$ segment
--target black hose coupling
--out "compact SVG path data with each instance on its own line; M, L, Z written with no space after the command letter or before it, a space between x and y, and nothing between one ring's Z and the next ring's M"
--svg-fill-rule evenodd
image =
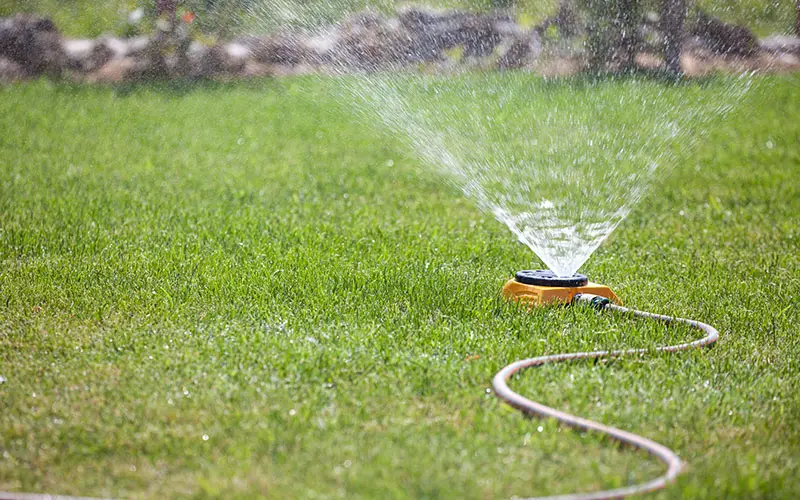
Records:
M611 299L597 295L584 293L582 294L576 294L574 298L574 302L578 302L586 304L598 310L603 310L611 303Z

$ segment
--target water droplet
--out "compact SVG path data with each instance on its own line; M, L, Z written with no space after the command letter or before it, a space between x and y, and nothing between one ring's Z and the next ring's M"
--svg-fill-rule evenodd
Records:
M497 89L485 86L455 87L421 78L411 83L458 100L458 106L449 110L444 103L453 103L451 99L424 102L408 98L407 86L398 81L381 82L370 79L355 84L351 91L370 108L387 128L398 131L423 160L454 180L466 195L473 197L481 208L492 213L559 275L572 275L627 216L631 207L641 199L655 179L656 168L676 162L668 147L678 139L692 146L701 135L708 120L727 111L719 109L719 101L683 100L677 105L673 92L636 82L619 98L620 106L604 92L586 94L574 112L531 99L512 100L529 91L529 86L504 85L501 94L516 104L498 115L499 101L492 97ZM555 207L549 210L532 206L540 197L552 194ZM735 84L725 97L732 102L746 90ZM616 119L602 120L602 126L586 118L612 115ZM624 115L616 116L617 109L625 110Z

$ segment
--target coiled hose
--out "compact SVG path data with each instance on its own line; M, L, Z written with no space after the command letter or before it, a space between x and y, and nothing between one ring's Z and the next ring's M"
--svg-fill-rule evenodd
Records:
M601 359L644 354L650 352L666 352L670 353L711 346L718 340L719 334L714 327L698 321L661 315L630 309L613 304L606 298L588 294L579 294L573 299L574 303L590 305L600 310L605 310L655 320L665 324L682 323L702 331L706 334L704 338L691 342L651 349L636 349L569 353L544 356L517 361L507 366L495 375L493 382L494 392L499 399L526 414L555 419L561 423L573 428L602 433L620 442L647 452L667 465L667 471L661 476L645 483L616 489L589 493L580 493L549 497L547 499L570 500L597 500L619 498L650 492L663 488L677 477L683 469L683 462L672 450L656 442L638 435L569 414L532 401L514 392L508 387L507 382L513 375L525 369L546 364L585 359Z

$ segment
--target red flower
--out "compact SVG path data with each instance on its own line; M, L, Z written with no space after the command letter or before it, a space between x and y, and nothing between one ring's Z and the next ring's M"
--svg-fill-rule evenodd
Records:
M185 11L182 17L182 19L186 24L190 24L195 20L196 16L192 11Z

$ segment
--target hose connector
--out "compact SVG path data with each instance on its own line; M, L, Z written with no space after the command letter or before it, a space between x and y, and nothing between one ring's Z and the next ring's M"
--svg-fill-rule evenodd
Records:
M575 303L580 303L588 305L596 309L600 310L605 309L608 304L612 303L610 299L605 297L593 294L585 293L579 293L574 296L573 301Z

